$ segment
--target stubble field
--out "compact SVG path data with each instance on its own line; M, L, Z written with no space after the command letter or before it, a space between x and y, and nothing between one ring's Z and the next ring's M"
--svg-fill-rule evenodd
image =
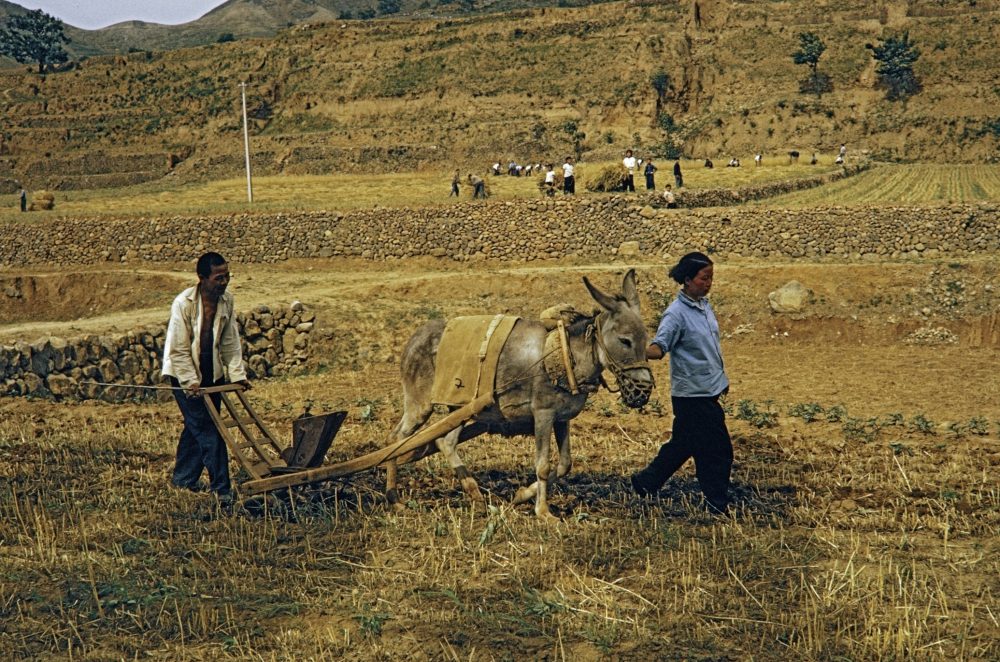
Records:
M723 349L733 386L727 405L735 449L735 517L717 519L703 512L692 466L684 467L655 501L640 500L627 490L627 475L647 462L671 429L666 364L656 364L654 401L641 412L624 409L607 391L596 394L572 427L574 471L551 491L558 524L537 522L528 507L510 506L515 488L531 480L532 441L483 437L462 446L463 457L489 498L486 510L473 510L439 455L402 469L403 509L389 509L380 495L382 477L372 472L303 492L293 500L249 500L228 514L207 498L167 487L179 417L174 404L0 400L1 652L10 659L425 659L429 660L612 659L994 659L998 658L1000 387L995 377L1000 327L995 311L1000 272L992 259L876 264L760 263L720 258L713 296L723 330ZM399 413L398 353L413 327L430 318L467 313L508 312L530 317L559 300L590 307L581 275L613 291L627 266L638 266L645 318L652 328L671 289L661 264L587 263L445 265L427 260L384 264L316 259L273 266L233 265L239 307L301 299L318 311L320 341L307 374L258 383L250 400L280 434L289 436L290 422L309 401L316 411L346 409L350 415L328 459L352 458L383 443ZM64 324L64 328L123 328L163 318L165 310L137 297L133 310L115 308ZM794 277L814 291L807 310L794 316L773 315L766 294ZM184 284L184 273L157 267L160 277Z

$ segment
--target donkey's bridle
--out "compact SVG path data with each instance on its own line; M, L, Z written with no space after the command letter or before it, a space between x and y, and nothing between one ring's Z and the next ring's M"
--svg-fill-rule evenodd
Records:
M615 377L619 387L618 390L612 389L599 372L599 380L611 392L621 391L622 400L629 406L636 408L646 405L655 384L650 370L650 381L638 381L628 376L628 371L639 369L649 369L648 364L644 361L637 361L627 364L623 364L615 360L608 349L601 330L601 318L607 313L603 312L593 319L593 325L595 342L592 346L592 352L598 346L602 349L607 361L607 366ZM595 365L601 364L595 350Z

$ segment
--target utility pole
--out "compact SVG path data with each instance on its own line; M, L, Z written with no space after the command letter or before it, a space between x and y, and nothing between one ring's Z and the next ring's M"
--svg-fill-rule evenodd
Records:
M253 197L249 143L248 124L246 104L246 82L240 82L242 102L243 130L244 138L247 187L248 202L252 205Z

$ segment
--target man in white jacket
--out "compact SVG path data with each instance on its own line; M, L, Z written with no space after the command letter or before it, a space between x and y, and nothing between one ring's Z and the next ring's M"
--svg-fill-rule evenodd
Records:
M195 491L203 489L199 481L202 471L207 469L210 482L208 488L222 500L231 501L231 487L226 446L214 424L202 399L201 388L227 383L238 383L249 389L235 316L233 295L226 291L230 279L229 266L219 253L209 252L200 257L197 264L198 285L185 290L173 301L164 350L162 375L169 377L175 389L173 393L184 419L184 428L178 444L172 482L174 486ZM210 396L218 409L220 400L219 394Z

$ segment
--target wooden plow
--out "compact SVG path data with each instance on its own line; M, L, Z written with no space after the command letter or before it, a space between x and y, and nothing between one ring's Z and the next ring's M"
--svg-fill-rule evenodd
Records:
M202 388L203 399L214 423L232 455L247 471L252 478L240 484L243 494L252 495L340 478L371 469L393 459L400 465L420 459L436 451L433 442L471 419L494 402L492 391L487 393L410 436L362 456L336 464L322 465L323 458L346 416L346 412L341 411L315 416L302 417L293 421L293 445L283 448L274 435L254 411L238 384ZM212 394L219 394L220 405L217 409L211 398Z

